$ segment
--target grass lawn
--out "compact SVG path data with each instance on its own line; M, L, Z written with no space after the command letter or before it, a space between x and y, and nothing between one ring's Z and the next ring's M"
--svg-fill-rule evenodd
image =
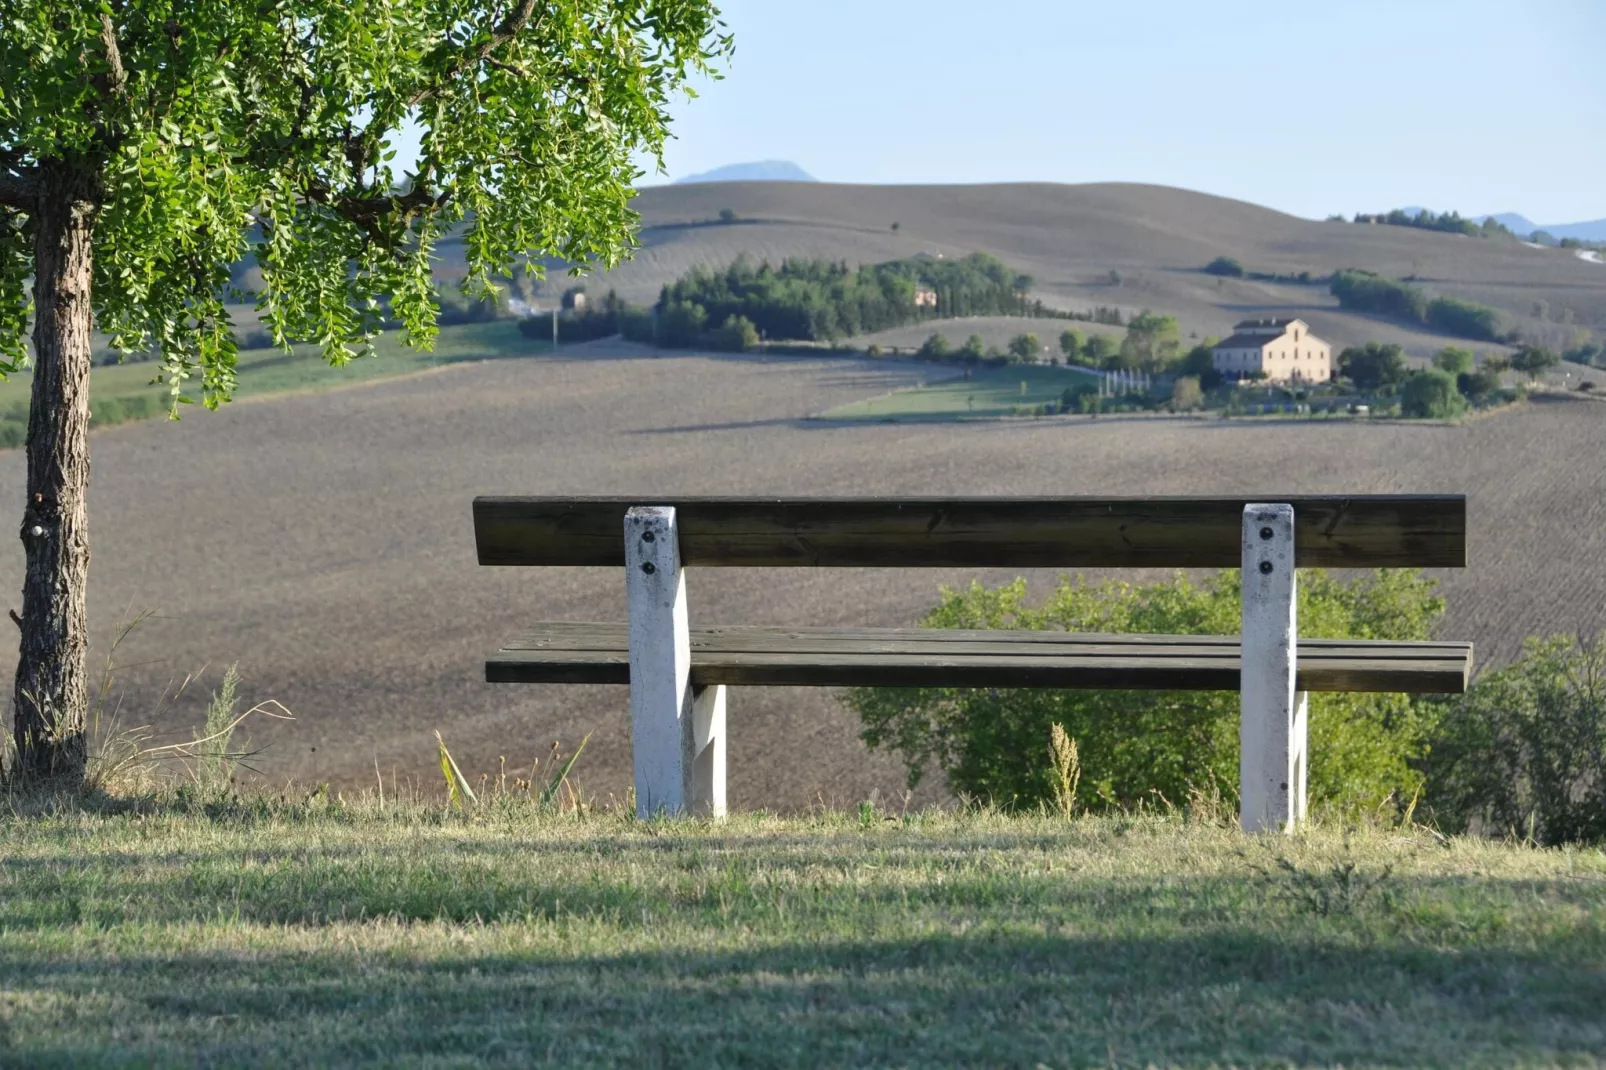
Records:
M933 366L932 376L956 376L950 379L841 406L820 414L819 419L839 421L934 421L994 418L1009 415L1014 408L1059 401L1066 388L1081 382L1096 382L1096 373L1065 366L1013 365L996 368L976 367L967 381L960 370Z
M1543 851L1409 831L1320 829L1295 838L1247 839L1227 828L1158 816L1063 820L983 814L740 816L723 823L639 823L616 814L556 815L504 800L464 816L421 804L322 801L149 806L138 812L0 818L0 1065L13 1066L1051 1066L1599 1066L1606 1058L1606 857L1600 850Z
M331 368L315 346L299 346L291 356L274 349L246 350L239 354L237 397L241 398L307 390L323 390L425 370L460 361L550 352L551 344L522 337L513 320L443 326L431 353L407 348L399 331L388 331L377 340L374 358L354 360L342 368ZM92 410L114 400L117 408L101 408L125 419L166 414L166 386L150 384L158 369L154 363L97 366L91 372ZM0 445L21 444L33 375L25 372L0 383ZM199 403L199 379L191 381L187 393ZM96 419L95 424L123 422L121 418ZM8 436L5 425L15 423L19 428Z

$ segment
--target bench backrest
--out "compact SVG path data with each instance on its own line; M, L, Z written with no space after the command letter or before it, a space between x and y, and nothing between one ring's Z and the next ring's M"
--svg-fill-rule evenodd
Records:
M650 497L479 497L473 507L479 562L485 566L624 566L623 518L631 506L674 506L677 512L681 562L687 566L810 567L1124 567L1237 568L1242 561L1243 509L1250 502L1288 503L1294 507L1296 564L1308 568L1465 567L1466 501L1461 495L1290 496L1267 494L1246 498L1140 497L1099 499L1070 497L822 498Z

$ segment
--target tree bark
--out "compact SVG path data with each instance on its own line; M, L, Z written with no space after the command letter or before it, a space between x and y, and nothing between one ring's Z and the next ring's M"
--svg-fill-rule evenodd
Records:
M89 548L85 499L90 466L87 440L92 317L91 298L95 204L93 174L67 165L42 165L35 214L34 373L27 442L27 498L20 534L26 554L20 646L13 702L17 773L76 785L82 782L86 770L88 694L86 675L87 631L86 594Z

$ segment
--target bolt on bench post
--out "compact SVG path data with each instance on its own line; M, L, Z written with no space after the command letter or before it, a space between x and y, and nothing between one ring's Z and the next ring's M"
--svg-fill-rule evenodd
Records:
M1307 695L1295 690L1298 652L1293 507L1286 504L1249 504L1243 512L1242 562L1240 822L1245 832L1292 831L1305 818L1307 767Z
M637 817L698 815L720 817L725 815L725 686L693 688L690 679L689 619L685 578L681 565L676 510L671 507L633 507L624 519L634 779Z

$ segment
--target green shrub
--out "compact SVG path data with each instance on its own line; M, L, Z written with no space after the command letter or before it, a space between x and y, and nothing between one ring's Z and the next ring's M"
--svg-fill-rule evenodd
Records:
M719 329L707 333L703 341L709 348L723 352L746 352L759 344L759 333L754 324L745 317L733 315L728 317Z
M1499 398L1503 387L1499 371L1486 367L1478 370L1457 376L1457 390L1473 404L1486 404Z
M948 339L942 333L933 333L927 338L918 351L917 355L924 359L940 361L949 357L951 349Z
M0 421L0 448L14 448L22 446L26 439L26 432L27 426L25 421L21 422L7 418Z
M1053 801L1054 778L1043 752L1053 724L1058 723L1080 746L1083 774L1077 803L1091 809L1130 805L1159 793L1175 803L1195 787L1236 797L1239 709L1237 692L1124 692L863 688L849 691L845 702L860 716L864 741L872 748L888 747L902 755L911 785L934 765L958 793L1007 807L1028 808ZM1041 606L1027 606L1023 579L992 589L975 584L963 591L944 590L940 604L923 621L926 627L1236 635L1240 626L1240 589L1237 571L1226 571L1197 584L1180 574L1155 584L1093 583L1066 576ZM1421 785L1421 773L1411 764L1420 758L1436 707L1399 695L1330 693L1310 696L1311 801L1347 807L1375 807L1391 796L1409 800ZM1350 584L1318 570L1301 571L1298 611L1302 636L1418 640L1429 638L1444 608L1433 582L1410 570L1383 570Z
M1329 289L1344 309L1390 315L1421 323L1426 313L1427 299L1419 290L1395 280L1358 269L1348 269L1335 272Z
M1444 419L1459 415L1467 404L1458 389L1457 379L1448 372L1436 368L1415 371L1406 377L1401 390L1401 411L1406 417Z
M1239 261L1231 257L1219 256L1212 261L1204 268L1205 272L1214 275L1226 277L1241 277L1245 276L1245 270Z
M1421 769L1426 773L1428 810L1447 831L1480 831L1531 837L1543 845L1606 840L1606 634L1588 644L1568 635L1529 640L1518 663L1482 676L1464 697L1446 702Z
M1503 334L1503 318L1497 310L1457 299L1439 296L1428 303L1424 315L1427 324L1445 333L1481 341L1499 341Z

